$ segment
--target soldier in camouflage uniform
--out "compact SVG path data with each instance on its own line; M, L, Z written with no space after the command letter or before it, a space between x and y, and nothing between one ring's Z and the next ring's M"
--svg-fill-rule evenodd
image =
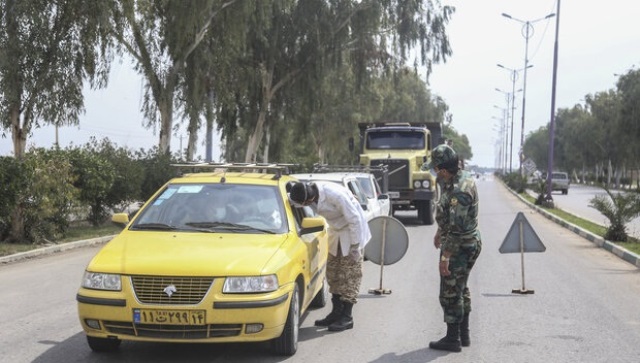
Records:
M362 277L363 250L372 236L363 211L359 203L348 189L340 185L328 182L324 183L294 183L291 187L289 197L295 203L303 205L314 205L318 214L326 219L328 226L329 251L326 275L332 297L332 311L323 319L315 321L316 326L328 327L328 331L342 331L353 328L352 307L356 304Z
M478 227L478 196L474 178L468 172L459 169L458 157L453 149L447 145L440 145L432 150L431 160L423 165L423 170L431 170L435 173L442 192L438 206L436 219L438 227L434 240L435 247L440 249L439 271L441 278L439 299L444 312L444 320L447 325L447 335L438 341L430 342L429 348L457 352L461 351L461 346L470 346L469 329L469 314L471 310L471 303L469 290L467 284L470 272L480 253L482 246L480 234Z

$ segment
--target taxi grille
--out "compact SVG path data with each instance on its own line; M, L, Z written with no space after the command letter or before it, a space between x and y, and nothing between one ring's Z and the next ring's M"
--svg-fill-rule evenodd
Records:
M104 328L109 332L115 334L154 338L171 339L194 339L219 338L237 336L241 334L242 328L242 324L221 324L199 325L165 325L143 324L133 324L129 322L107 321L102 321Z
M211 277L180 277L158 276L131 276L131 280L135 295L140 303L166 305L194 305L200 303L210 289L214 279Z

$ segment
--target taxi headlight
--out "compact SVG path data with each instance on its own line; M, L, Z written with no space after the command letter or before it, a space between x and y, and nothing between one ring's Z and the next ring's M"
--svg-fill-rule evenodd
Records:
M111 274L91 272L86 271L83 278L82 283L82 287L90 289L102 290L117 291L121 291L121 276L117 274Z
M267 292L276 291L279 287L278 280L276 275L268 275L266 276L236 277L226 277L223 289L223 293L246 293Z

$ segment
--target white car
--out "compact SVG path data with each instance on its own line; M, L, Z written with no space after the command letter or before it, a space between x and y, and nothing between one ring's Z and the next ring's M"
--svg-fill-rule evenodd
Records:
M293 174L292 176L304 182L331 182L340 184L349 189L359 202L363 209L367 220L368 221L375 217L382 215L389 215L390 211L390 201L387 194L383 194L373 197L381 190L375 179L370 180L367 173L331 172L329 173L321 173ZM370 193L366 190L370 188Z
M375 216L391 216L392 214L390 199L388 195L383 193L379 184L375 176L371 173L357 172L348 174L355 176L360 182L369 201L369 205Z

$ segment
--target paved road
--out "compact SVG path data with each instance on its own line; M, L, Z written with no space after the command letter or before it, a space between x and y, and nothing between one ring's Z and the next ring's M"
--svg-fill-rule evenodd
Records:
M1 362L281 362L374 362L378 363L409 362L640 362L640 314L637 309L640 292L640 270L534 212L506 190L500 183L490 180L478 180L481 198L480 221L485 247L470 280L474 307L471 317L472 345L461 353L444 353L428 349L428 342L441 336L445 329L438 301L437 251L431 245L436 226L418 225L414 214L407 213L398 217L407 225L410 241L409 251L400 262L384 268L382 287L393 290L391 295L377 296L368 294L368 288L380 288L380 267L367 261L360 299L354 310L355 329L333 334L313 326L314 320L325 315L330 308L312 311L303 318L298 353L291 358L271 357L267 344L173 344L123 343L119 352L111 355L94 354L89 350L76 317L75 295L84 267L98 248L87 248L60 253L44 258L0 266L0 284L2 291L0 306L0 355ZM522 288L520 254L499 254L498 249L518 212L523 212L547 248L546 253L525 254L526 288L536 290L532 295L511 294L511 290Z
M591 200L597 195L606 195L606 193L602 188L582 185L572 184L567 195L563 195L557 191L552 194L556 207L582 218L590 220L598 224L606 226L610 224L607 218L597 210L589 206ZM627 232L629 235L640 239L640 216L627 224Z

